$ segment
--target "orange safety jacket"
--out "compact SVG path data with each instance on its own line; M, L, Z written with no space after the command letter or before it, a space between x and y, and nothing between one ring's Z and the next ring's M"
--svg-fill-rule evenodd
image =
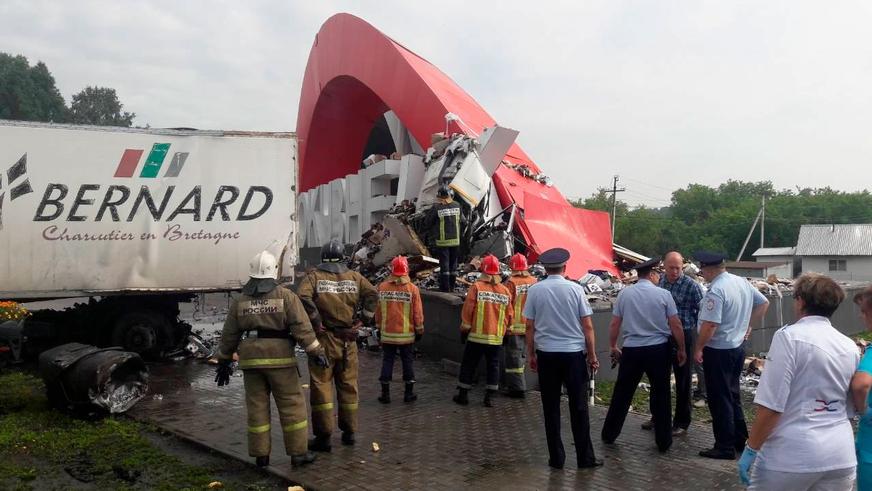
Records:
M482 274L476 282L469 288L462 311L461 331L469 332L468 341L482 344L495 345L501 345L506 331L512 320L511 294L508 288L500 282L500 277Z
M423 307L418 287L411 282L408 276L392 276L378 286L378 306L375 313L376 323L380 330L381 343L392 344L402 345L414 343L416 333L423 334Z
M506 285L510 291L512 295L513 321L509 333L511 335L526 335L526 318L523 314L523 312L527 297L527 291L531 285L535 284L538 281L527 272L520 272L518 273L513 273L511 277L506 281Z

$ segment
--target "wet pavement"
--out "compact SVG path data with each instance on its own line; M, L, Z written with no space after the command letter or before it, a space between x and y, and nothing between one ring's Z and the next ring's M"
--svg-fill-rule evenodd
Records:
M396 367L392 392L395 401L388 406L377 402L380 353L361 353L361 375L360 428L356 447L342 446L336 433L332 454L320 454L316 464L292 470L289 457L284 456L277 416L273 408L273 449L269 471L307 489L424 489L428 488L537 489L740 489L733 461L715 461L697 457L698 450L712 446L710 425L693 424L688 435L678 439L666 455L657 453L652 433L639 428L646 417L631 413L616 445L605 445L598 439L606 408L598 406L591 409L592 436L597 457L605 459L605 466L595 470L577 470L568 465L574 461L568 418L564 413L564 441L567 448L567 469L551 470L548 466L539 394L531 391L524 400L499 397L491 410L480 405L482 389L472 391L470 407L458 407L451 401L456 381L435 362L416 360L418 402L403 404L400 370ZM151 393L129 412L131 416L228 455L251 463L246 446L246 426L242 377L233 377L229 386L219 388L214 385L214 367L196 359L151 366ZM302 359L304 383L309 380ZM372 443L377 441L380 451L374 453Z

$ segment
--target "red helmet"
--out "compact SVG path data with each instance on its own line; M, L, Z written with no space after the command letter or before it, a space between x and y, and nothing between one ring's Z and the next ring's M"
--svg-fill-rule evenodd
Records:
M517 253L511 257L510 262L510 267L512 271L526 271L528 268L528 264L525 256L519 253Z
M391 262L391 271L393 275L398 276L404 276L409 274L409 266L406 257L402 256L396 256Z
M492 275L496 275L500 274L500 265L499 261L496 257L492 255L488 255L483 258L481 265L481 271L486 274Z

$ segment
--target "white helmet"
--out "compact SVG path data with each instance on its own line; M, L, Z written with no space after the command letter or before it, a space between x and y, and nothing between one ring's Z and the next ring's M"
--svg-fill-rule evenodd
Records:
M250 264L249 277L257 279L276 279L277 275L277 261L275 256L269 252L265 251L259 253L251 260Z

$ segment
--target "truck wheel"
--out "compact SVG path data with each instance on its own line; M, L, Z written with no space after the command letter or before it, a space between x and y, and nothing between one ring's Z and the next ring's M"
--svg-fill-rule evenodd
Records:
M152 312L142 311L123 314L115 324L112 335L112 344L143 355L157 354L159 345L159 337L166 327L166 321L164 316Z

